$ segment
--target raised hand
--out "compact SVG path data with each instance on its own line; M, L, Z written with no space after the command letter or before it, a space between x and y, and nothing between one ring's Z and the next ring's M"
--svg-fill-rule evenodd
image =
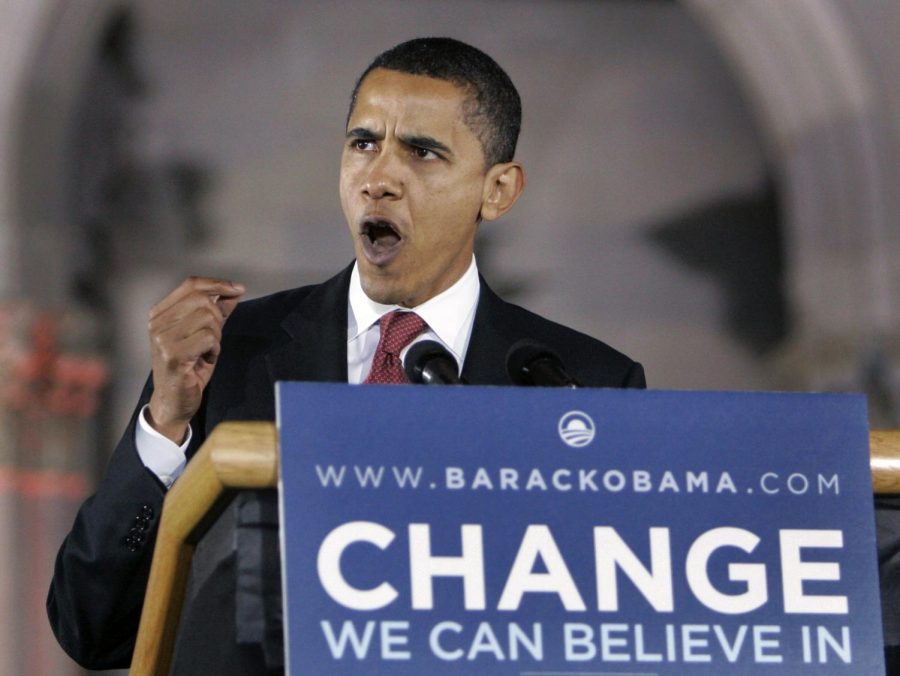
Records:
M211 378L220 352L223 325L246 290L242 284L221 280L198 277L189 277L167 296L153 307L149 314L149 333L151 348L154 390L150 400L148 422L159 432L178 444L182 443L190 421L200 406L203 391Z

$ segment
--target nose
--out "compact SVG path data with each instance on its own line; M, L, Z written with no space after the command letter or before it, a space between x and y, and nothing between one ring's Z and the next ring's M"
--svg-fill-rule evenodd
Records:
M402 196L404 183L402 176L402 167L400 161L387 150L383 150L372 159L363 184L363 194L372 199L396 199Z

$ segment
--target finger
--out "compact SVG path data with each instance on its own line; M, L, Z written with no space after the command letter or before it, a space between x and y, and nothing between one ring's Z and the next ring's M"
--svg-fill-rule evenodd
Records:
M233 284L227 281L199 279L201 280L188 280L151 308L149 315L151 319L193 298L212 299L229 298L239 298L245 291L245 287L238 283Z
M185 320L185 318L198 312L207 312L220 324L224 322L225 317L221 309L214 299L220 297L216 295L210 296L202 292L195 292L181 299L176 303L160 312L151 312L148 327L151 333L161 330Z
M211 365L215 365L219 356L221 353L221 342L217 341L212 348L201 354L198 361L202 361L206 364Z
M162 313L191 295L195 294L228 298L238 298L246 292L243 284L227 280L199 277L188 277L175 289L152 308L149 315L152 318Z
M199 308L194 312L178 321L151 331L151 343L154 351L164 356L165 361L177 361L184 358L178 346L195 334L208 332L212 334L216 341L220 342L222 338L222 326L224 321L219 315L217 309L209 308Z
M220 297L214 301L222 314L223 318L227 319L232 313L240 300L240 296L235 297Z
M196 332L172 345L170 351L164 360L166 368L171 372L179 373L183 376L190 375L194 373L199 362L204 362L208 364L214 364L221 350L220 342L210 329Z
M206 340L202 333L198 333L188 339L188 342L192 342L200 352L197 358L194 360L193 365L195 372L203 369L204 366L211 367L216 364L218 357L221 352L221 341L217 339L210 342ZM208 349L203 350L203 347L208 347Z
M217 341L222 341L222 325L225 320L220 317L218 308L202 310L188 316L177 322L156 326L151 326L150 335L150 349L154 361L161 359L166 362L180 361L186 357L179 351L179 345L196 333L207 332L211 333Z

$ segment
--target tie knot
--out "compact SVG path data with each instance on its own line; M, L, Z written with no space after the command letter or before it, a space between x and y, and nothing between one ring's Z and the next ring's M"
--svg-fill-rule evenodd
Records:
M394 311L380 318L379 325L381 334L376 349L369 374L364 382L369 383L394 384L408 383L400 357L400 352L427 328L427 324L415 313Z
M423 319L413 312L392 311L382 317L379 321L381 336L378 348L389 354L399 356L400 352L416 337L426 329L427 325Z

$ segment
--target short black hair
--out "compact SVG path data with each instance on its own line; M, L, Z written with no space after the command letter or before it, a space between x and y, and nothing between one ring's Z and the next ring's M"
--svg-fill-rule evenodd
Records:
M484 152L487 166L513 160L521 124L521 102L518 92L506 72L488 55L476 48L455 39L444 37L426 37L413 39L398 45L378 55L359 77L352 92L348 120L354 109L361 84L370 72L379 68L448 81L461 88L468 95L463 112L465 122L480 141Z

